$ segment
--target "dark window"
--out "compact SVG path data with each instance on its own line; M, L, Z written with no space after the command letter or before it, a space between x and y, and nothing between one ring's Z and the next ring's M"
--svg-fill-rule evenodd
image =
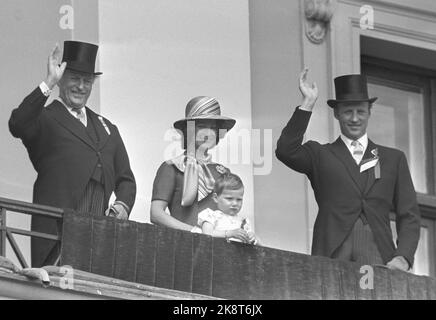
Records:
M422 214L422 223L420 243L415 257L416 261L414 270L417 274L436 275L435 263L436 251L435 241L436 211L436 172L435 168L436 146L436 70L422 67L423 61L428 55L428 50L423 53L421 49L416 49L415 55L412 47L408 47L379 40L362 39L361 73L367 75L369 95L378 97L372 112L371 120L368 127L368 133L371 139L377 143L400 149L406 154ZM400 62L401 58L406 56L405 51L410 58L422 56L418 65L409 64ZM390 55L387 60L382 53ZM433 53L433 59L436 60L436 53ZM396 225L392 222L394 232ZM395 49L398 54L393 54ZM372 53L376 56L368 55Z

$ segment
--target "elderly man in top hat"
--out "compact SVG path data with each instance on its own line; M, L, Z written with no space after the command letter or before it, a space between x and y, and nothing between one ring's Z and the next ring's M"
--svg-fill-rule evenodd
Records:
M300 90L303 96L303 103L295 111L282 133L277 144L276 155L279 160L292 169L307 175L311 183L319 208L313 231L312 254L356 262L362 264L385 264L392 269L407 270L412 267L420 233L420 215L414 190L405 155L401 151L376 144L369 139L366 131L371 112L372 105L377 98L368 98L366 78L360 74L342 76L335 79L336 99L327 101L340 125L341 136L333 143L321 144L315 141L302 142L318 95L316 84L309 85L306 80L307 68L300 74ZM389 214L392 210L395 214L398 239L394 245L390 224Z
M22 101L19 107L13 110L8 125L13 136L21 139L27 150L31 161L38 175L34 185L33 198L34 203L72 209L82 212L100 215L106 214L121 219L127 219L135 201L136 185L126 150L117 127L105 118L95 113L86 106L95 78L102 73L95 72L95 63L98 46L88 43L73 41L65 41L62 62L59 66L60 50L57 44L48 58L48 70L46 79ZM50 240L34 238L32 242L32 266L39 266L54 263L59 254L59 248ZM55 222L51 219L35 216L32 220L31 230L55 235L58 230ZM59 88L59 97L45 107L52 90L57 84ZM117 200L108 208L108 202L113 191Z

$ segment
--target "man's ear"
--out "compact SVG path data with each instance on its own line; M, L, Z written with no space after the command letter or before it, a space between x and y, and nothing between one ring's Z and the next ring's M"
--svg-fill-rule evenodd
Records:
M338 114L338 110L336 106L334 109L333 107L334 114L334 116L337 120L339 116Z

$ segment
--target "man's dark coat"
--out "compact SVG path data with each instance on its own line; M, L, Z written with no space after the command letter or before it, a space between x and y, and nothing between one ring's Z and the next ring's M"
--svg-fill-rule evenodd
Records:
M362 173L342 139L338 138L334 143L322 145L314 141L309 141L303 144L303 138L312 113L297 108L292 117L282 132L277 144L276 156L279 160L292 169L307 175L311 183L319 209L313 232L312 254L331 257L333 253L342 243L353 227L362 212L366 217L374 235L375 241L384 262L388 262L395 256L403 256L412 264L419 239L420 229L420 215L415 192L405 156L402 151L374 144L370 139L362 161L374 157L371 151L377 149L379 157L380 169L380 178L376 180L374 167ZM393 243L389 214L393 211L396 215L396 223L398 236L397 247Z
M98 141L93 140L82 123L72 116L61 102L55 100L45 108L47 97L42 94L41 89L37 88L25 98L18 108L13 110L9 123L9 127L13 136L21 139L27 150L31 161L37 173L37 178L34 184L33 193L33 203L63 208L75 208L82 196L86 186L97 168L101 171L104 184L104 202L106 210L110 196L114 192L117 200L122 201L132 209L135 200L136 186L134 176L131 170L127 153L117 127L107 120L86 107L88 127L93 126ZM53 245L49 240L32 239L32 266L41 266ZM38 217L32 217L32 230L56 234L57 228L54 220Z

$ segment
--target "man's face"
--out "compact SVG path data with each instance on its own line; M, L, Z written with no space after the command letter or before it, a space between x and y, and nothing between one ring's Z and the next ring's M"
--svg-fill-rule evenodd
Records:
M348 139L356 140L363 136L366 132L369 116L370 118L370 104L367 102L355 102L351 103L340 103L336 106L334 110L334 114L335 118L339 121L341 131Z
M217 203L217 208L224 213L230 215L234 216L238 214L241 209L243 201L244 188L241 188L237 190L232 190L224 189L222 193L218 195L214 192L213 196L214 201Z
M60 93L60 96L67 105L72 108L80 108L84 107L91 93L93 84L95 79L94 75L76 72L69 70L65 70L64 74L58 84Z

